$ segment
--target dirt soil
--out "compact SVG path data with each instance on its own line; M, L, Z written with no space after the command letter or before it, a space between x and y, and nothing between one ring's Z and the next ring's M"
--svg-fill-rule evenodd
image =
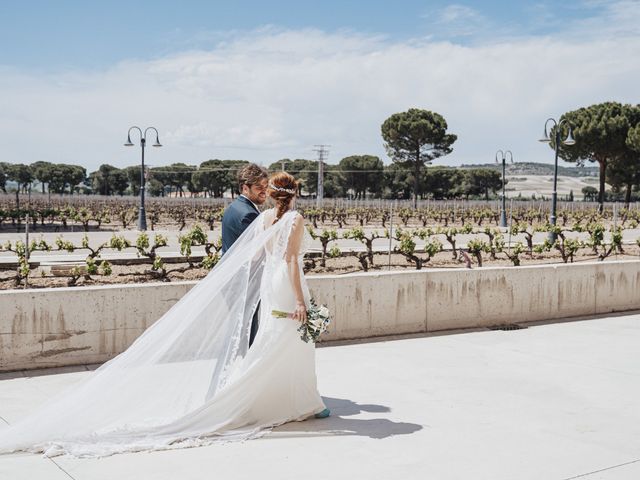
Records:
M111 276L93 275L88 278L81 277L75 282L75 286L144 283L163 281L199 280L208 274L209 270L198 267L189 268L187 263L166 264L167 274L164 278L152 271L149 264L137 265L112 265L112 272ZM308 276L327 274L341 274L362 272L363 268L355 255L337 258L326 258L326 264L323 268L319 259L305 259L305 271ZM388 254L375 254L374 259L374 266L368 271L415 270L415 265L400 254L392 254L389 261ZM28 283L30 288L69 287L69 277L51 275L44 269L39 267L31 271ZM451 250L437 253L429 262L424 264L422 268L466 269L466 263L459 259L453 259ZM562 258L558 252L553 251L538 255L521 254L521 266L539 264L553 264L562 263ZM640 247L633 245L624 245L624 254L612 254L603 261L622 260L640 260ZM15 279L16 275L14 270L2 270L0 274L0 290L24 288L24 284L17 284ZM498 253L496 260L491 260L488 254L483 254L483 266L510 266L514 264L503 254ZM575 255L574 263L598 260L598 255L593 254L590 249L582 249ZM471 268L479 268L476 259L471 257Z

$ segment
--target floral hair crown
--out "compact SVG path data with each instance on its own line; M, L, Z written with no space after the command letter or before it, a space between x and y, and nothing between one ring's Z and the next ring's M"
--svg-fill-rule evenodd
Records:
M276 186L270 183L269 186L270 188L274 190L288 193L293 195L296 194L296 190L294 189L290 189L279 187Z

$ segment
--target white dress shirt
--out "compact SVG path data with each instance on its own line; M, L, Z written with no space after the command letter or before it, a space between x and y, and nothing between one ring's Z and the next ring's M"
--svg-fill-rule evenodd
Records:
M245 195L243 194L241 194L239 195L245 198L250 201L257 211L260 212L260 211L257 205L250 199Z

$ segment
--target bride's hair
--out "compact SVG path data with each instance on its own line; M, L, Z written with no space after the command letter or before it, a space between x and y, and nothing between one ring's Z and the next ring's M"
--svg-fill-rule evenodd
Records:
M274 201L276 209L276 215L273 223L277 222L289 208L290 200L295 197L298 190L298 183L294 177L286 172L282 171L273 174L269 177L268 196Z

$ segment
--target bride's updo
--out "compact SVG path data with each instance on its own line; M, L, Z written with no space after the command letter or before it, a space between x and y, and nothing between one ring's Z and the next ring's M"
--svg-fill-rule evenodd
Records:
M277 222L289 209L291 199L296 196L298 189L298 183L294 177L286 172L283 171L272 174L269 179L268 195L273 201L275 203L276 213L275 219L273 223Z

